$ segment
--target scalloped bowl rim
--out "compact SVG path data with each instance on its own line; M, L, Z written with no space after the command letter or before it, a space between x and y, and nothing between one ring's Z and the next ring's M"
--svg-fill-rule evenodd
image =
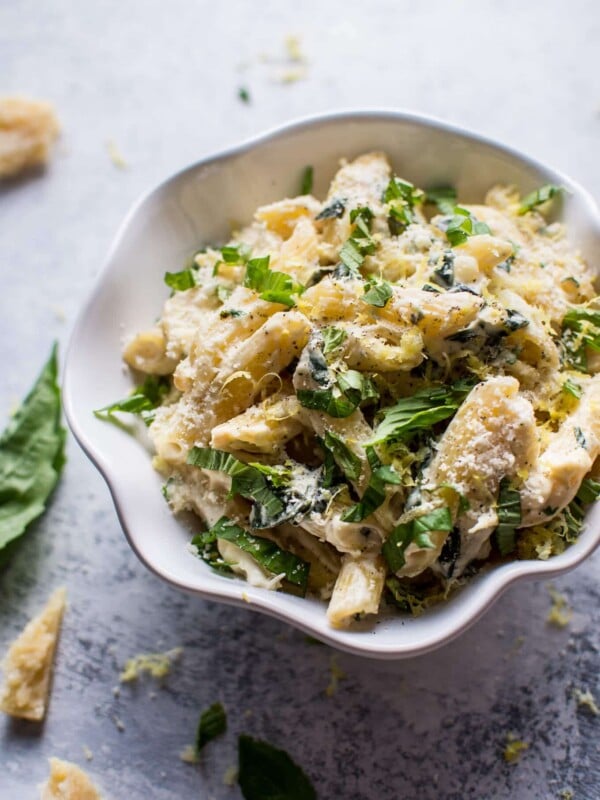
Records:
M85 327L87 314L94 305L97 295L109 278L112 262L132 221L152 198L179 178L202 167L216 165L272 141L314 126L355 121L391 121L406 122L452 135L489 148L543 175L553 182L565 186L582 201L589 216L589 224L600 241L600 212L591 195L576 182L560 172L512 148L459 126L416 112L376 108L372 109L351 109L312 115L279 126L201 159L177 171L145 193L133 204L117 232L87 301L80 312L72 331L65 361L63 384L63 404L68 423L80 446L101 474L109 488L120 523L130 545L142 563L157 576L181 590L215 601L256 610L288 623L338 649L364 656L383 659L397 659L419 655L437 648L455 638L476 622L509 586L520 580L554 577L573 569L590 556L600 543L600 515L596 526L589 525L579 539L561 554L545 560L514 561L494 567L477 577L477 589L455 617L453 626L411 643L377 642L376 628L367 636L328 627L308 606L293 612L282 607L280 593L255 588L240 580L222 579L222 585L214 589L201 586L203 574L198 573L198 581L189 581L148 559L141 542L132 527L126 509L127 489L115 478L111 465L96 442L85 433L79 421L79 413L91 413L91 409L79 410L75 401L76 379L71 368L81 329ZM598 502L594 510L600 510Z

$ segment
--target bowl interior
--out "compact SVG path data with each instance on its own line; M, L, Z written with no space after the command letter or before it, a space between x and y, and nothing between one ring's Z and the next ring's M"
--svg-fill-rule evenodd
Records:
M248 602L342 648L380 657L398 657L428 650L459 632L477 617L503 588L520 576L557 574L579 563L597 545L600 529L600 508L590 512L590 524L577 543L561 555L545 562L514 562L479 575L449 601L416 618L386 617L367 630L349 633L328 628L324 603L256 589L242 581L219 577L188 551L189 532L172 516L160 492L161 480L151 465L148 449L143 442L95 418L91 412L129 393L131 380L121 363L122 342L133 333L149 326L158 315L169 291L163 282L164 271L178 271L188 256L204 244L226 242L233 225L248 222L258 205L298 194L301 173L306 165L314 166L314 194L323 197L340 160L371 150L386 151L397 173L422 187L451 183L457 187L461 202L477 202L496 183L515 183L525 192L547 182L564 184L569 189L557 212L570 227L570 236L592 264L600 254L600 231L596 209L585 192L561 175L511 151L442 124L402 114L376 112L338 115L295 124L217 157L200 162L169 179L143 199L127 217L117 237L99 281L74 330L68 354L64 388L65 409L74 433L109 483L122 524L135 551L152 571L184 589L229 602Z

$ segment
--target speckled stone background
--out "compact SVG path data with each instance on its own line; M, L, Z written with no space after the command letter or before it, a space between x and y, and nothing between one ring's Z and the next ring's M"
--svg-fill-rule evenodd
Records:
M46 758L53 754L85 765L111 800L237 800L240 791L223 784L223 775L236 759L236 735L242 730L286 749L311 775L320 799L523 800L572 796L578 800L600 798L600 719L575 704L573 687L599 692L600 555L556 583L575 610L564 630L546 624L550 598L545 585L525 584L511 589L479 623L457 641L429 655L398 663L377 663L307 643L303 634L247 610L226 608L180 594L147 572L127 546L103 481L70 438L65 474L45 517L32 527L10 567L0 575L0 647L6 645L58 584L67 584L70 602L58 654L51 708L43 728L0 720L0 800L28 800L47 771ZM64 347L77 311L89 292L118 223L139 194L185 163L276 124L307 113L360 105L400 107L427 112L501 139L566 171L600 197L600 91L599 78L600 6L593 0L530 2L479 0L300 2L287 0L233 1L0 0L0 93L24 92L54 101L65 130L48 173L0 187L0 409L3 419L29 386L56 336ZM147 679L113 694L123 662L134 653L183 646L183 657L162 685ZM192 739L199 711L219 698L229 713L229 733L208 747L201 767L184 765L177 755ZM296 33L308 58L305 80L285 85L285 36ZM509 730L530 744L517 764L505 764L501 754ZM129 167L119 171L107 156L107 140L114 140ZM346 675L329 697L332 658ZM236 96L239 85L249 87L252 103L244 106Z

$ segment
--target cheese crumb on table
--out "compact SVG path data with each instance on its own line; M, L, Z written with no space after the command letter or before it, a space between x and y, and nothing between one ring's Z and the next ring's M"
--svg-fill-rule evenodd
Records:
M87 774L75 764L55 758L50 758L50 775L46 784L41 787L41 800L101 800L101 796Z
M511 732L507 734L506 740L506 744L503 751L503 756L506 763L513 764L520 760L523 751L529 749L529 744L523 740L519 740L514 733Z
M338 687L339 681L346 679L346 674L340 667L335 656L332 656L330 660L330 681L325 690L326 697L331 697L336 694Z
M548 584L547 589L552 600L552 605L549 613L547 617L547 622L558 627L564 627L569 624L572 617L573 611L569 606L566 596L560 593L552 584Z
M192 745L187 745L181 752L179 755L179 759L185 763L193 764L197 764L199 761L198 755L194 746Z
M60 587L51 596L42 612L28 624L11 646L3 663L5 677L3 686L0 690L0 710L13 716L36 721L41 721L46 713L54 655L66 602L66 590Z
M16 96L0 98L0 179L12 177L31 168L43 165L47 162L51 147L58 135L60 128L55 112L50 104L21 97Z
M120 682L130 682L136 680L141 674L145 673L150 675L155 678L160 679L167 676L170 671L173 662L179 659L183 651L183 647L177 647L170 650L159 653L145 653L139 654L129 659L119 677Z
M121 153L114 140L107 140L107 149L109 157L114 166L119 169L123 170L127 169L128 165L125 159Z
M600 711L593 695L590 690L583 690L576 687L573 691L573 696L577 703L577 707L587 709L591 714L596 715L600 714Z

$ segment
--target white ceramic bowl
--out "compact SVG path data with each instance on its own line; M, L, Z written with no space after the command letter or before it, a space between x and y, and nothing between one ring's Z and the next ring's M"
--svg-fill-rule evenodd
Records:
M162 273L179 269L184 261L200 245L227 240L232 220L248 221L257 206L298 193L301 171L309 164L314 166L316 196L323 196L340 159L378 148L388 153L397 172L419 186L450 183L456 186L462 202L479 201L493 183L516 183L524 193L548 181L566 186L569 191L558 214L569 225L571 238L593 264L600 255L600 214L590 196L570 179L510 149L450 125L412 114L392 111L353 111L319 116L294 123L196 163L164 181L135 205L119 230L99 280L74 329L67 357L64 384L64 405L71 429L109 485L121 523L133 550L150 570L175 586L210 599L250 607L286 621L338 648L380 658L402 658L435 648L470 626L511 583L522 578L541 578L565 572L583 561L600 542L600 509L597 505L588 515L589 525L577 542L560 555L545 561L514 561L482 573L448 601L415 618L400 616L383 618L367 631L352 632L333 630L327 625L324 603L251 587L241 580L219 577L188 551L189 532L172 516L161 494L161 480L152 468L147 448L121 431L95 418L92 411L124 395L132 388L130 379L121 366L122 338L146 327L158 314L167 293Z

